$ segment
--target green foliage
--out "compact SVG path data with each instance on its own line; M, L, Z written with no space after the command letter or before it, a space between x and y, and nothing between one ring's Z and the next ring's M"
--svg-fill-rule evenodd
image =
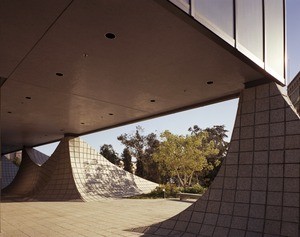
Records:
M203 194L206 190L207 189L201 186L201 185L197 183L190 187L179 187L178 190L183 193L188 193Z
M227 134L228 130L226 130L224 125L217 125L203 129L196 125L193 126L188 129L191 133L196 135L203 132L207 132L208 133L207 142L213 142L215 147L220 151L216 154L211 155L207 157L207 161L210 167L211 168L203 170L203 173L200 181L204 186L208 187L214 179L218 172L221 164L223 160L226 156L229 145L230 144L224 140L227 138L226 132Z
M207 157L218 154L219 150L217 149L212 141L207 142L208 138L208 132L201 132L194 134L183 136L175 135L168 131L166 131L161 134L162 141L153 156L153 158L159 165L160 171L164 174L168 174L171 178L175 177L179 181L179 185L183 187L191 186L193 179L196 174L201 172L206 169L211 169L214 167L209 163L207 161Z
M130 152L128 148L125 148L123 151L122 155L121 155L123 163L124 163L124 170L129 171L127 172L133 173L133 169L132 158Z
M115 151L112 145L105 144L101 147L100 148L100 154L112 163L116 165L119 165L120 163L120 158L118 157L118 153L116 152Z
M154 152L159 146L159 141L156 134L152 133L147 135L143 135L143 129L138 125L134 134L125 134L127 133L121 135L117 138L122 144L126 146L130 153L137 161L137 169L135 174L143 178L150 180L154 182L160 182L160 177L157 163L153 160L152 156Z
M206 190L206 188L203 188L200 184L196 184L190 187L178 187L174 184L171 184L167 183L169 184L161 185L157 187L149 193L147 194L138 195L133 197L129 197L132 199L143 199L147 198L151 199L162 198L176 198L178 193L181 192L186 193L190 193L203 194Z

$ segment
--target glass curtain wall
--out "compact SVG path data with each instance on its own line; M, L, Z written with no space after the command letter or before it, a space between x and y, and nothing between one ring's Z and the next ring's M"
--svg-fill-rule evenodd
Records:
M169 0L199 22L246 56L282 83L285 83L285 0L197 0Z

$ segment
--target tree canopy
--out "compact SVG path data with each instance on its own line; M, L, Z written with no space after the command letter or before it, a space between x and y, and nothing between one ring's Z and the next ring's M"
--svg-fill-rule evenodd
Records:
M115 151L112 145L104 144L104 145L100 147L100 154L112 163L116 165L119 165L120 163L120 158L118 157L118 153L116 152Z
M209 186L216 175L222 161L226 155L229 143L225 141L227 131L224 125L217 125L203 129L196 125L188 129L189 134L185 135L177 135L173 134L169 131L165 131L158 137L156 133L144 134L143 128L139 126L136 127L136 131L132 133L124 133L116 138L125 146L120 158L111 145L104 144L100 149L100 153L114 164L120 165L122 159L125 171L133 172L133 166L132 159L136 160L136 167L135 174L143 178L159 183L165 184L169 182L175 182L181 186L190 186L198 182L203 186Z
M176 178L181 186L185 187L190 186L195 175L199 176L203 170L208 169L213 169L213 167L207 160L208 157L219 154L219 151L216 147L213 141L208 141L209 133L204 131L189 135L181 136L183 135L175 135L168 131L166 131L161 134L162 141L153 156L154 161L156 161L159 165L160 171L164 174L169 174L171 178Z
M153 153L158 147L160 143L155 133L151 133L144 136L142 127L138 126L137 125L135 133L131 134L126 133L121 135L117 138L129 151L132 156L138 161L136 162L137 168L135 174L146 179L156 182L160 182L159 177L158 167L156 163L152 158Z

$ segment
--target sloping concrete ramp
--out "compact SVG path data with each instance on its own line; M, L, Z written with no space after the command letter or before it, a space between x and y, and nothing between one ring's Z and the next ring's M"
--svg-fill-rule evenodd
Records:
M300 158L300 119L293 109L289 100L274 83L245 89L241 94L238 111L230 146L228 154L218 174L210 188L201 198L183 212L167 220L149 227L143 227L132 230L138 232L143 232L145 236L186 236L193 237L197 236L232 237L259 237L300 236L299 228Z
M143 179L123 170L111 163L98 153L86 143L77 138L71 138L69 137L62 140L51 157L49 158L43 154L33 149L23 149L23 154L22 161L19 172L12 183L7 188L3 190L3 199L30 200L57 201L75 200L94 201L106 198L119 198L131 196L149 192L155 188L158 184Z

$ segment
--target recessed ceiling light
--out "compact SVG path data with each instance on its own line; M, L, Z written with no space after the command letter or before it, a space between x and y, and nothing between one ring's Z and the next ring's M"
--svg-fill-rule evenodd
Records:
M26 98L26 99L30 100L32 98L28 96L24 98Z
M153 99L149 101L153 103L157 101Z
M206 83L209 85L213 84L215 82L211 81L207 81Z
M65 74L59 72L57 73L56 74L56 75L61 77L62 76Z
M116 37L116 35L112 33L106 33L105 36L106 38L111 39L115 39Z

